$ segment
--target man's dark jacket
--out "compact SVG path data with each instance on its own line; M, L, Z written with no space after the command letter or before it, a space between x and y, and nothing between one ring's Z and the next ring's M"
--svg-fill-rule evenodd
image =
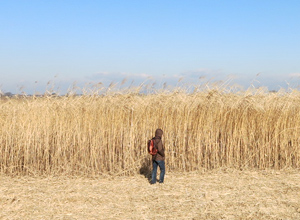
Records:
M152 160L159 161L165 160L165 158L164 147L161 139L163 134L163 131L161 129L157 129L155 133L154 142L155 145L158 150L157 154L152 156Z

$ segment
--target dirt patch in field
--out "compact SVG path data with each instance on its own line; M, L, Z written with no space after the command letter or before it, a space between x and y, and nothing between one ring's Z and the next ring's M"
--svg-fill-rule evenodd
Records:
M300 219L300 170L272 171L252 171L220 170L204 173L167 173L164 184L150 185L145 177L141 175L130 177L101 177L90 179L86 178L62 177L33 178L29 177L0 177L0 219Z

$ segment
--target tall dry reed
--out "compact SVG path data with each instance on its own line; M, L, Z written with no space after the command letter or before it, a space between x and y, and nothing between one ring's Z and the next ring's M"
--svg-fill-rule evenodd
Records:
M188 171L226 167L247 169L248 168L300 168L300 93L295 90L287 92L270 93L263 90L248 90L244 92L226 92L219 90L205 90L192 93L185 92L178 89L171 92L162 91L158 93L145 95L134 92L113 93L104 95L63 96L59 97L52 96L17 98L1 98L0 103L0 173L14 175L49 175L62 174L87 175L110 174L132 174L144 169L149 169L150 156L147 152L146 147L147 140L152 137L156 128L161 128L165 131L163 139L166 151L166 163L168 171Z

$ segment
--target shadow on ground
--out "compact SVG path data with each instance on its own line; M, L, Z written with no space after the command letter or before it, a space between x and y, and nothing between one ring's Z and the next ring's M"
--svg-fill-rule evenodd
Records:
M140 174L144 176L144 177L148 179L149 183L151 180L151 175L152 171L151 167L152 167L151 159L148 158L150 157L146 157L142 162L140 170Z

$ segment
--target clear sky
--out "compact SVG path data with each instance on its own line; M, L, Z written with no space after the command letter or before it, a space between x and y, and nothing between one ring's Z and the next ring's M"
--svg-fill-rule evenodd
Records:
M210 80L225 80L234 75L234 81L248 88L252 82L257 86L266 86L270 89L278 89L289 84L294 87L298 86L300 79L300 0L294 0L182 0L160 1L152 0L106 0L101 1L53 0L49 1L41 0L0 0L0 89L4 92L16 93L20 90L30 93L38 90L45 91L47 82L51 81L59 90L64 90L75 82L80 86L90 82L99 83L121 82L125 78L140 83L146 81L166 82L170 84L177 82L180 77L189 82L198 83L200 77Z

